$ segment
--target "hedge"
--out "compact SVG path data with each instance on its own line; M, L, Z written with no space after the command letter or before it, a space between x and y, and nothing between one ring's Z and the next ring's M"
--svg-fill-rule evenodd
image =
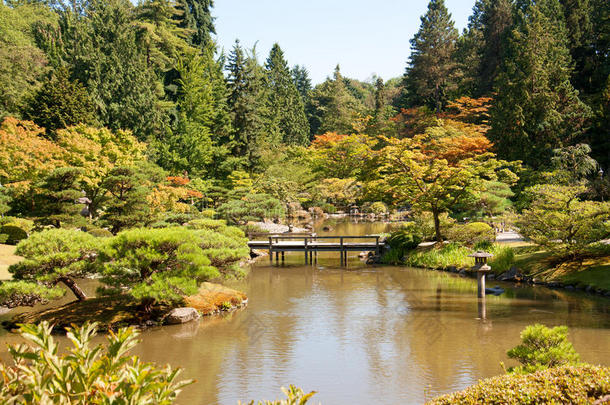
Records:
M610 368L587 365L580 366L566 366L539 371L535 373L522 375L516 374L509 374L482 380L477 384L462 391L439 397L427 403L431 405L480 404L547 404L551 403L560 404L589 404L602 397L610 392Z

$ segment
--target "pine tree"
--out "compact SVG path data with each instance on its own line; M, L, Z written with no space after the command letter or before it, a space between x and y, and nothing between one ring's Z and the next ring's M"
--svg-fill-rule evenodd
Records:
M544 0L538 1L522 0L518 5L516 28L511 33L502 67L497 83L498 93L491 110L492 126L489 135L501 157L511 160L522 160L536 168L548 162L552 149L572 144L587 125L590 109L579 100L578 93L572 86L570 82L572 60L567 45L567 34L559 0Z
M212 0L177 0L177 6L180 10L182 15L176 19L180 20L179 27L184 29L191 33L188 36L188 43L193 46L197 47L201 49L205 49L212 45L212 34L216 34L214 23L214 18L211 14L211 9L214 5Z
M47 176L38 186L40 192L35 196L36 206L36 216L39 216L38 222L44 225L52 225L59 229L62 225L71 224L75 225L84 223L84 218L80 216L80 211L84 206L77 204L77 200L83 196L81 183L82 179L82 170L72 167L57 168Z
M458 72L455 57L456 45L458 38L458 33L443 0L430 0L427 13L421 17L421 25L419 30L411 41L411 54L404 80L408 98L412 105L419 105L426 104L438 111L442 110L451 96L457 89L457 80Z
M298 90L292 79L291 73L280 46L276 42L271 50L265 66L267 77L267 83L269 87L269 104L272 116L272 125L276 126L280 137L283 143L290 144L298 144L303 145L307 143L309 136L309 126L305 114L304 105Z
M253 56L247 57L237 40L228 58L227 69L229 73L227 78L229 94L228 100L235 140L234 154L244 160L244 165L252 171L258 167L262 153L264 147L270 143L267 127L268 108L267 103L268 97L264 72Z
M42 87L36 94L30 104L27 111L26 116L40 126L47 130L47 135L52 136L57 129L66 128L80 123L89 124L95 124L96 118L95 106L84 86L79 81L70 81L68 69L62 67L58 69L48 81L44 83Z
M155 71L148 66L146 55L139 46L137 39L137 28L133 23L134 7L126 0L91 0L81 6L86 8L80 12L66 11L61 14L60 24L62 32L63 52L63 62L71 66L72 80L77 80L84 84L97 107L99 122L112 129L131 129L138 138L143 140L159 130L162 124L162 111L159 100L163 95Z
M315 88L312 94L313 113L311 116L311 128L313 134L322 134L328 132L335 132L343 134L350 134L353 130L353 125L362 109L361 105L355 97L349 91L341 74L339 65L337 65L334 72L333 79L328 79L323 83Z
M303 66L295 65L291 72L294 83L302 99L305 106L309 105L310 99L310 92L312 89L312 85L308 70Z

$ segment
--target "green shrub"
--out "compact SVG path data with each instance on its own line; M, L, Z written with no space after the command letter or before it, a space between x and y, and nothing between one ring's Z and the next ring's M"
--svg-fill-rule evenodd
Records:
M24 218L6 216L1 218L0 219L0 225L11 225L16 226L24 230L29 233L33 230L35 226L34 221Z
M87 233L91 235L99 238L112 237L113 235L109 230L102 228L92 228L94 229L87 230Z
M196 293L200 283L224 274L232 274L238 272L238 263L250 254L242 230L224 225L221 221L216 221L212 224L207 220L195 220L204 229L192 229L185 227L175 227L160 229L135 229L122 232L108 241L100 260L104 268L102 280L107 286L100 289L101 294L128 294L142 302L147 310L152 309L152 305L159 302L174 304L182 302L184 297ZM217 229L209 229L210 225Z
M544 369L566 365L573 365L577 363L579 358L572 345L567 339L568 329L565 325L553 328L549 328L543 325L537 324L526 327L521 333L522 343L514 348L508 351L508 356L519 361L521 366L510 368L508 372L523 373L529 373Z
M292 385L290 385L288 389L282 387L282 392L286 395L286 399L282 400L272 401L259 401L256 405L304 405L310 400L312 396L316 394L315 390L305 395L303 390ZM250 405L254 405L256 401L251 401L246 404ZM237 405L244 405L240 401Z
M5 244L8 239L8 235L2 234L0 234L0 244Z
M430 241L435 240L436 235L435 234L434 218L431 212L424 211L416 213L412 218L412 221L404 224L402 226L406 227L413 233L418 235L425 241ZM455 220L453 218L449 217L447 213L444 213L439 216L441 232L443 235L447 235L449 229L455 224Z
M0 363L0 371L3 377L0 381L0 402L6 404L21 403L70 404L78 405L120 403L139 404L173 404L182 389L193 381L178 381L179 370L174 370L169 367L159 368L151 363L143 363L136 357L129 357L125 354L137 345L137 332L133 329L121 329L107 337L108 345L92 347L92 341L97 331L97 324L86 324L79 328L68 328L67 336L74 346L68 351L60 350L51 333L52 329L48 323L43 322L39 325L22 325L19 331L28 344L9 347L9 352L14 364Z
M44 302L64 295L66 291L56 286L61 282L72 291L78 299L83 300L87 297L77 284L76 280L96 273L95 261L101 242L88 233L75 230L59 229L51 229L36 233L18 244L15 254L23 256L24 260L9 267L15 281L4 282L0 287L0 302L8 306L32 305L38 302Z
M456 225L453 227L446 233L450 240L463 243L469 246L472 246L478 243L485 242L491 243L495 241L495 230L489 225L482 222L474 222L462 225Z
M215 214L216 216L216 211L213 209L205 209L201 211L201 216L205 218L214 218Z
M493 244L491 249L489 251L495 256L489 261L489 265L493 268L491 269L497 274L502 273L507 271L514 265L515 259L515 252L513 248L509 246L497 244Z
M367 211L374 214L379 215L385 214L388 211L386 205L382 202L374 202L369 206Z
M474 262L472 258L468 257L472 252L472 250L459 244L454 242L426 249L418 250L412 252L405 257L405 264L415 267L434 268L445 268L451 266L460 267L471 267Z
M22 240L27 239L28 235L26 231L19 227L14 225L5 225L0 228L0 234L7 235L5 242L10 245L14 245L18 244Z
M436 398L427 404L431 405L490 404L513 404L526 405L549 404L589 404L602 397L610 391L610 368L585 365L580 367L568 366L539 371L533 374L519 375L504 375L483 380L465 390Z
M387 238L386 241L390 247L390 251L384 255L383 263L394 264L402 262L403 256L410 251L418 247L421 242L421 236L414 234L407 228L404 227L392 232Z

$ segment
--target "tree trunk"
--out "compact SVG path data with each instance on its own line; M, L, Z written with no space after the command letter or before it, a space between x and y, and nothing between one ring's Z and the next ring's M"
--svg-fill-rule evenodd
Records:
M436 237L436 241L442 244L443 240L440 228L440 222L439 213L436 209L432 211L433 214L435 230Z
M79 301L83 301L87 299L87 297L83 290L75 283L75 281L70 278L66 277L60 277L57 281L57 282L61 282L69 288L74 294Z

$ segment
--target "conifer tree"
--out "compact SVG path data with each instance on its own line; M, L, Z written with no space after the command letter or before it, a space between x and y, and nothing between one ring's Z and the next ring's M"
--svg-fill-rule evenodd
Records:
M303 66L295 65L291 72L293 80L305 106L309 105L310 99L310 92L312 89L312 85L308 70Z
M79 215L83 205L77 204L77 200L83 196L81 184L82 178L82 173L80 169L72 167L57 168L49 174L39 185L40 192L35 196L36 206L36 214L40 219L37 221L45 225L52 225L59 228L67 224L82 224L85 220Z
M111 231L116 234L124 228L133 227L145 224L149 219L149 207L146 201L146 197L151 191L144 186L145 182L141 175L135 169L127 167L116 167L110 171L106 179L102 183L102 187L109 193L109 198L106 204L106 209L101 217L102 221L111 227Z
M358 101L349 91L341 74L339 65L337 65L334 72L333 79L328 79L323 83L315 88L312 94L312 102L314 110L311 119L312 134L322 134L328 132L335 132L343 134L350 134L353 130L353 125L359 113L362 108Z
M267 81L269 88L269 104L271 115L272 125L277 128L279 136L283 143L290 144L306 144L309 137L309 124L306 118L303 102L295 84L292 80L291 73L280 46L276 42L271 50L265 66L267 77Z
M268 114L267 102L268 98L264 72L253 56L247 57L237 40L228 58L227 69L229 73L227 81L229 94L228 99L234 135L235 155L242 158L247 169L254 170L259 164L263 148L269 143L267 128L267 120Z
M411 41L411 55L404 79L408 99L411 105L428 105L437 111L441 111L450 97L457 89L457 80L458 72L455 57L456 45L458 38L458 33L443 0L430 0L427 13L421 17L421 25L419 30Z
M553 149L573 144L576 138L586 127L590 109L579 100L578 93L570 83L571 67L572 62L567 45L567 34L559 0L542 0L538 1L524 0L518 3L516 28L511 32L501 72L497 81L498 93L491 110L492 126L489 134L500 156L512 160L522 160L536 168L548 162Z
M181 15L177 18L180 22L179 27L184 29L188 32L187 39L189 44L199 48L204 49L212 45L212 34L216 34L214 23L214 18L211 14L211 9L214 5L213 0L177 0L177 7L181 10Z

